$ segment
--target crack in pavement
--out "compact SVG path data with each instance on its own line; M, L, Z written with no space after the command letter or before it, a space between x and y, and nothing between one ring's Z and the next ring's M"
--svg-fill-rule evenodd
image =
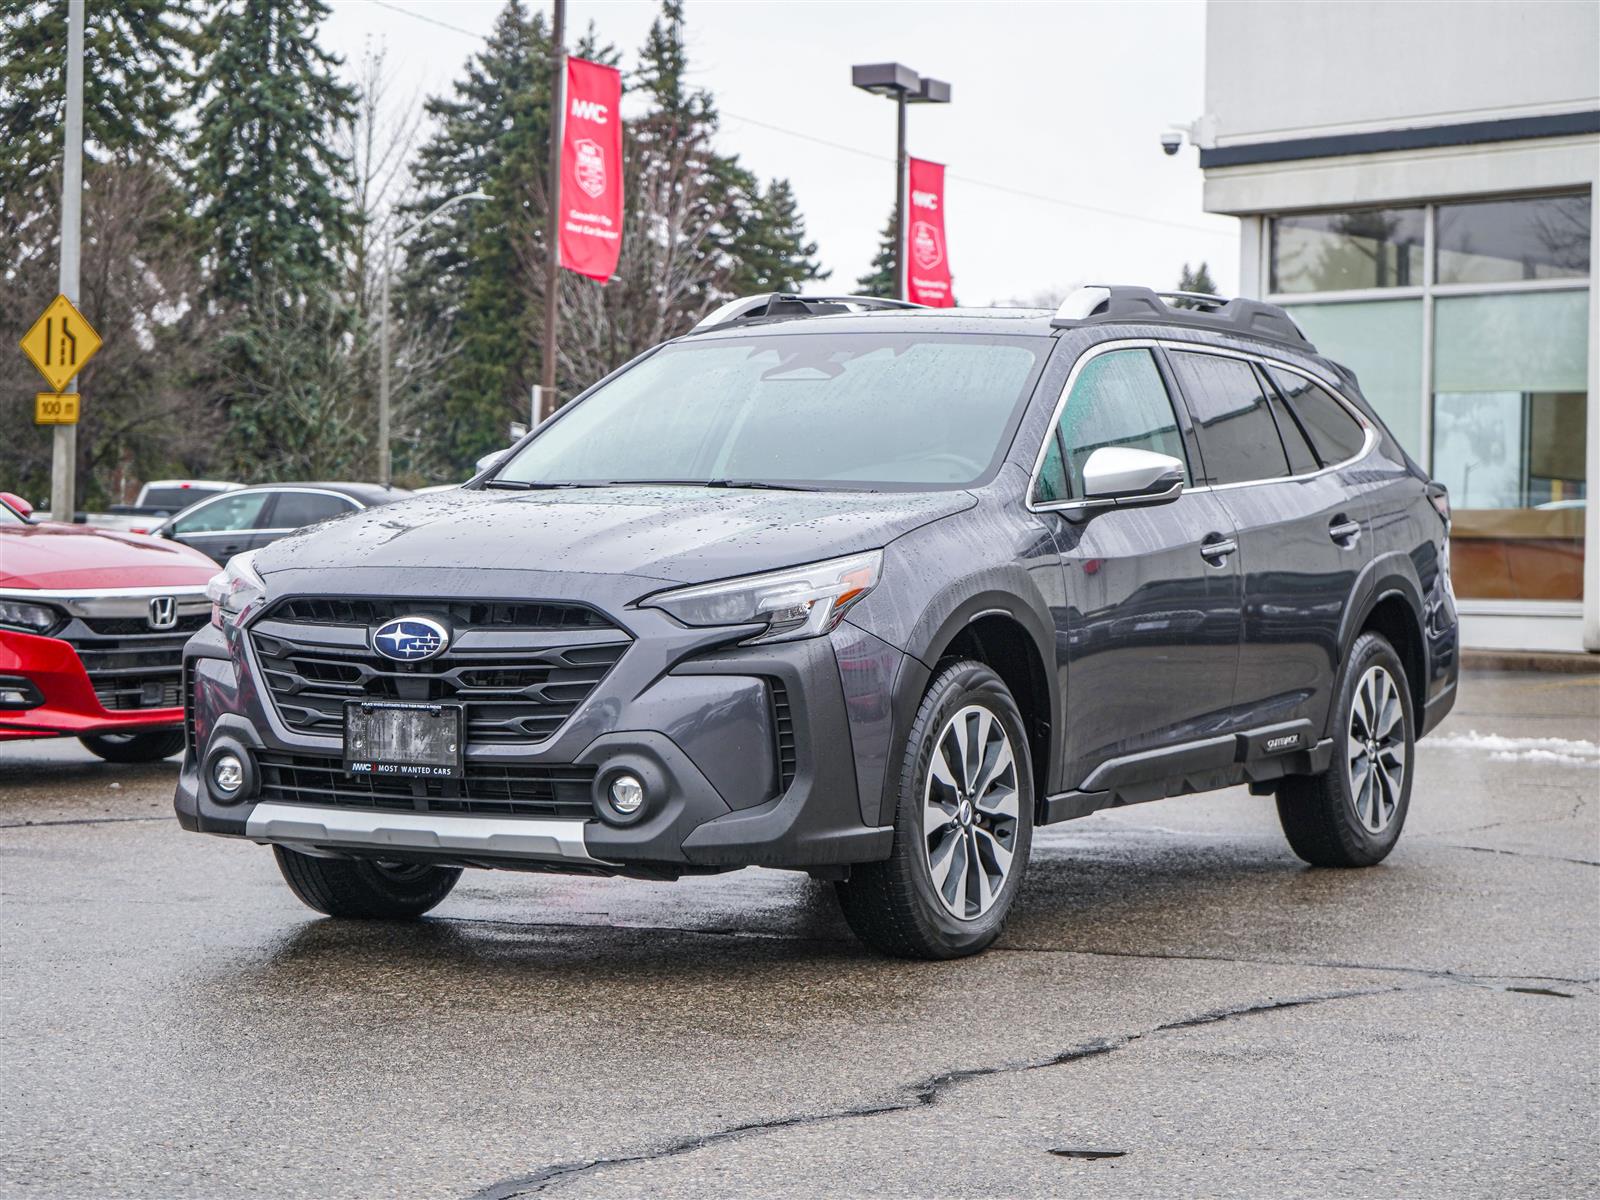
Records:
M898 1098L827 1111L795 1114L720 1128L709 1133L685 1136L635 1154L554 1163L527 1174L506 1178L470 1194L467 1200L510 1200L540 1192L571 1179L594 1172L664 1160L702 1149L775 1131L911 1111L936 1104L945 1093L969 1081L1000 1075L1028 1073L1115 1053L1142 1039L1165 1032L1191 1029L1248 1017L1343 1000L1430 990L1423 987L1394 986L1385 988L1349 989L1206 1011L1152 1026L1139 1031L1086 1042L1043 1058L944 1071L917 1082L898 1086Z
M174 819L171 814L49 820L28 820L17 822L0 822L0 829L25 828L113 823L164 821L170 821Z
M1437 844L1464 850L1548 861L1590 866L1600 866L1600 860L1583 859L1518 850L1437 841Z

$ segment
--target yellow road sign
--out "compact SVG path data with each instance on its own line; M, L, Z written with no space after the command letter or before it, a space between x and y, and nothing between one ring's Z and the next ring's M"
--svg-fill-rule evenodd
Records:
M36 393L35 424L76 424L79 420L79 395L75 393Z
M74 305L63 295L58 295L20 341L21 348L48 382L54 393L60 393L102 345L101 338Z

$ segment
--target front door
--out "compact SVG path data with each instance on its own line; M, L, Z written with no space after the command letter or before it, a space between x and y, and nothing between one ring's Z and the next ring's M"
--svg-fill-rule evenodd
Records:
M1065 787L1078 788L1110 760L1119 760L1115 776L1119 783L1161 779L1174 773L1175 754L1185 745L1224 735L1229 729L1241 635L1242 586L1232 520L1218 498L1208 493L1185 494L1165 504L1133 508L1073 509L1073 501L1083 499L1081 468L1091 453L1102 446L1135 447L1169 455L1186 462L1186 486L1195 480L1192 449L1152 350L1141 347L1100 352L1079 367L1041 469L1033 507L1050 512L1065 577L1066 611L1057 615L1059 654L1066 660Z

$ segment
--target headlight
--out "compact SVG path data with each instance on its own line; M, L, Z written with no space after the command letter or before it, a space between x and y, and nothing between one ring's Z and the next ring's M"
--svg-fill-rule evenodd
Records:
M212 577L207 586L206 593L212 604L212 623L220 628L227 624L237 623L252 606L265 598L265 584L252 565L257 551L247 551L231 557L223 571Z
M755 644L799 640L832 631L847 611L877 585L883 561L880 550L800 567L660 593L646 599L642 605L661 609L689 626L719 626L766 623L766 629L742 643Z
M0 598L0 628L35 634L41 634L55 627L62 619L61 612L48 606L12 599Z

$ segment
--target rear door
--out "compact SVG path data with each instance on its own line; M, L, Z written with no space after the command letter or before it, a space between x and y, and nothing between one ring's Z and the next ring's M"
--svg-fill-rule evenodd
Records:
M1216 495L1189 492L1170 502L1146 507L1075 510L1072 504L1083 499L1081 466L1101 446L1135 447L1170 455L1186 462L1186 483L1198 478L1193 449L1154 350L1143 346L1102 351L1078 366L1040 465L1031 506L1049 516L1064 571L1067 611L1056 618L1066 638L1057 645L1069 681L1064 752L1067 787L1098 787L1164 778L1176 772L1169 752L1224 733L1230 721L1241 630L1242 586L1230 517Z
M1194 423L1208 486L1229 512L1237 526L1244 583L1243 633L1236 696L1240 729L1272 728L1270 753L1308 747L1321 732L1338 673L1340 620L1369 548L1360 514L1338 473L1321 471L1322 463L1305 430L1268 379L1265 369L1245 357L1169 347L1168 353ZM1291 732L1298 736L1292 743L1281 740Z

